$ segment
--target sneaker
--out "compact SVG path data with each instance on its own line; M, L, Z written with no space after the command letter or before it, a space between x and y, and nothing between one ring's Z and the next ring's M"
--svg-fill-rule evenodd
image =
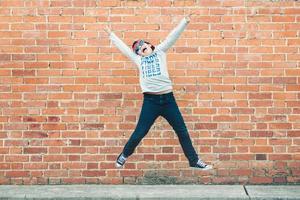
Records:
M194 166L190 166L190 167L203 170L208 170L212 169L212 166L210 165L208 165L205 163L200 159L199 158L197 162Z
M127 158L125 157L123 153L121 153L118 157L115 165L117 168L121 168L125 163Z

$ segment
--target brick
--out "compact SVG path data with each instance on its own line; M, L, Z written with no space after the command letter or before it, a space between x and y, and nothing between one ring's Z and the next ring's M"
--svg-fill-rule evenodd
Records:
M62 31L49 31L48 33L48 37L51 38L69 38L71 37L71 33L70 32Z
M10 163L10 162L14 163L15 162L27 162L29 161L29 157L26 155L8 155L5 157L5 161Z
M47 162L54 162L63 161L67 161L67 156L65 155L44 155L44 161Z
M138 176L142 175L142 171L138 170L128 170L124 171L121 171L121 175L124 176Z
M270 123L270 129L291 129L292 127L293 126L289 123Z
M231 170L230 173L231 175L236 176L248 176L252 175L252 170L248 169L239 169L237 170Z
M238 155L233 155L232 158L232 160L241 160L239 161L244 160L253 160L254 159L254 155L250 154L236 154Z
M83 176L92 177L105 176L106 175L105 171L93 171L89 170L89 171L86 170L82 172L82 174Z
M291 140L281 139L271 139L270 142L271 145L291 145L292 140L291 142Z
M258 146L254 147L250 147L250 152L255 153L272 153L273 151L273 147L271 146Z
M284 184L282 183L287 183L287 178L285 177L274 177L273 180L274 183L279 183Z
M295 84L296 82L296 78L294 77L275 77L274 79L273 77L273 81L274 83L283 84Z
M23 1L15 0L11 1L7 0L4 0L0 2L0 6L3 7L22 7L24 6L24 2Z
M217 129L217 124L215 123L196 123L195 125L195 129Z
M231 110L232 114L253 114L254 113L254 109L252 108L232 108Z
M72 21L72 17L70 16L49 16L48 19L49 22L56 23L71 23Z
M54 1L51 1L50 3L50 7L71 7L72 6L72 2L63 0L61 1L56 1L58 0Z
M300 131L296 130L292 130L294 131L287 131L287 136L290 137L300 137Z
M101 6L108 7L113 7L120 6L120 1L116 0L102 0L100 1L98 6L99 6L103 7ZM80 0L76 1L78 2L78 6L82 6L81 3L82 5L82 1L78 1Z
M98 124L83 124L82 127L83 130L94 130L103 129L104 128L104 124L100 124L102 123Z
M273 179L270 177L252 177L254 178L250 178L249 182L255 184L261 184L272 183Z
M256 154L256 160L266 160L267 157L266 154Z
M250 134L251 137L272 137L273 136L273 132L271 131L251 131Z
M175 47L175 52L180 53L197 53L198 52L198 48L186 47L177 47L176 49Z
M29 177L30 174L29 171L7 171L6 174L7 177Z
M221 2L217 0L211 0L213 1L208 0L204 0L200 2L199 1L199 6L208 7L220 7L221 6Z
M43 138L48 137L48 136L47 132L37 131L25 131L24 133L24 137L27 138Z
M171 6L171 3L173 3L169 0L164 1L154 0L149 0L148 2L148 6L151 7L164 7Z
M254 140L252 139L235 139L231 141L230 144L233 145L254 145Z
M270 93L249 93L249 99L271 99L272 98L272 94Z
M99 98L102 99L121 99L122 98L122 94L120 93L102 93L104 94L99 94Z
M64 124L44 124L43 127L44 130L66 130L66 125Z
M35 147L27 147L29 148L24 148L24 153L27 154L36 154L43 153L47 153L47 148Z
M277 154L270 154L269 156L269 160L291 160L292 156L291 158L291 155L281 154L283 155Z
M295 17L293 16L272 16L272 22L295 22Z
M202 108L195 108L194 110L193 108L193 113L196 114L216 114L216 109Z
M234 147L214 147L213 150L214 153L231 153L236 152L236 148Z
M76 84L97 84L98 83L98 79L96 78L92 78L92 77L90 78L86 77L88 78L83 77L85 78L76 78L75 81Z
M74 16L73 19L73 23L94 23L98 20L97 19L96 17L88 16Z

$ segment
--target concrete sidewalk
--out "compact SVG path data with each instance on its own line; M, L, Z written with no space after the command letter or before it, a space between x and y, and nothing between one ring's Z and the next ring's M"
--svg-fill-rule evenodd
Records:
M0 185L0 200L41 199L57 199L74 199L79 200L83 199L96 200L109 200L155 200L159 199L170 200L188 199L188 200L211 199L259 199L296 199L300 200L300 185L250 185L246 186L240 185L30 185L26 186L22 185Z

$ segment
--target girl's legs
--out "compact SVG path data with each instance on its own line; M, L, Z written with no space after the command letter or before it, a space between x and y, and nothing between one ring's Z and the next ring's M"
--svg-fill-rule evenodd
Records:
M189 166L193 166L197 163L198 159L198 156L193 146L186 126L183 118L176 102L175 98L173 95L169 96L168 97L168 103L164 105L164 107L162 111L162 115L169 123L172 127L176 133L178 137L183 150L185 155L189 162Z
M138 122L134 131L125 146L124 145L123 153L126 158L130 156L134 151L135 149L148 132L151 127L156 119L159 115L159 106L152 101L148 97L144 97L143 103L141 111Z
M153 124L156 118L161 115L166 119L176 132L185 155L189 162L190 166L194 166L198 160L198 156L193 146L185 123L172 92L167 94L161 95L144 95L144 100L138 123L134 131L125 146L123 150L123 154L127 157L131 155L144 136L146 135Z

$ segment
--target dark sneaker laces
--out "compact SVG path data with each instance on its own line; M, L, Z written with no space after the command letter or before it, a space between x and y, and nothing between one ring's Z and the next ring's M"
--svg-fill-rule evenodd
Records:
M196 165L200 166L200 167L204 168L208 165L206 164L200 159L198 160Z
M212 166L210 165L208 165L205 163L200 159L198 159L197 163L193 166L190 167L198 169L207 170L212 169Z

